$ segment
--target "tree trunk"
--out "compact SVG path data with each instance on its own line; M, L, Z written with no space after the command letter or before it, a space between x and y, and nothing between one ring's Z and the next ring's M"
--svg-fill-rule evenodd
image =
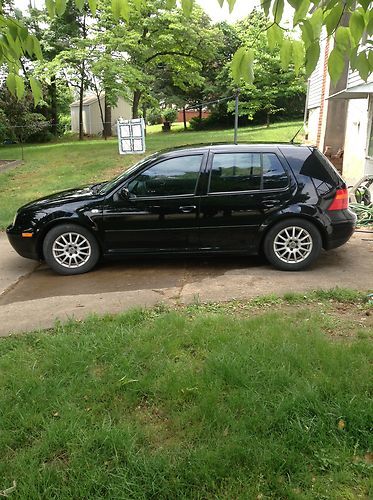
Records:
M141 91L137 90L134 93L133 102L132 115L133 119L135 119L139 117L139 107L141 96Z
M200 106L199 111L199 120L202 120L202 106Z
M183 111L183 118L184 126L184 130L187 130L187 122L186 113L186 109L184 106Z
M270 113L267 112L267 118L266 125L268 129L270 126Z
M104 129L104 136L106 141L107 137L111 137L112 135L112 124L111 126L112 118L112 110L110 104L107 102L106 95L105 93L105 108Z
M51 119L51 130L53 134L53 135L57 136L58 132L58 117L57 100L57 96L56 77L53 75L51 78L51 83L49 88L50 94Z

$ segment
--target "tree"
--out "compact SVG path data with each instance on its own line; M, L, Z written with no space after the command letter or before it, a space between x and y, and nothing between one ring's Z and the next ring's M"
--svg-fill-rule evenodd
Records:
M206 60L211 60L218 42L217 30L211 26L211 22L207 15L199 8L194 9L189 18L185 17L180 9L166 10L167 0L149 0L141 5L138 10L134 9L129 19L124 22L118 22L105 3L99 4L100 14L96 29L97 35L93 42L99 49L96 62L93 66L93 70L101 82L106 94L114 100L125 89L131 92L132 112L134 119L140 115L141 103L146 104L151 98L162 74L167 74L170 85L183 91L193 86L202 85L201 69Z
M306 81L303 68L294 68L294 64L284 65L281 56L280 48L276 47L272 50L268 50L266 38L263 28L266 24L266 19L262 13L254 10L251 15L236 24L237 32L242 42L246 41L253 45L253 59L255 79L254 83L241 82L239 113L251 119L258 113L265 114L267 126L270 124L271 116L283 111L290 112L285 109L290 103L295 113L297 109L296 102L299 102L298 111L302 113L304 106L306 87ZM233 112L234 102L231 102L229 108ZM231 82L232 93L234 90L234 82ZM226 78L229 78L229 73L226 68Z
M305 64L306 74L310 75L315 68L320 56L320 36L323 26L334 41L334 47L329 57L328 69L333 82L337 82L343 72L345 65L345 56L348 55L352 69L357 69L363 79L367 80L373 69L373 13L370 0L285 0L261 0L261 5L268 22L265 28L270 46L278 45L281 49L282 64L286 66L293 60L295 67ZM38 41L18 20L15 12L7 8L4 0L0 0L0 64L6 63L9 69L7 85L12 94L22 97L24 90L23 80L18 73L20 66L20 57L42 57ZM253 47L247 45L237 50L232 62L232 71L235 79L238 83L242 78L250 83L254 79L253 68L254 59ZM154 0L112 0L111 7L115 20L123 19L128 22L130 18L137 15L141 10L149 7ZM300 28L303 44L284 35L288 31L281 26L285 4L290 5L294 10L293 25ZM66 7L66 0L45 0L49 15L62 15ZM73 0L80 11L89 7L93 17L96 12L97 0ZM180 0L186 16L191 16L195 0ZM40 99L40 87L31 76L30 81L36 100ZM234 8L236 0L216 0L218 5L228 4L230 9ZM176 8L177 0L166 0L166 6L170 9ZM342 17L349 17L348 26L341 25Z

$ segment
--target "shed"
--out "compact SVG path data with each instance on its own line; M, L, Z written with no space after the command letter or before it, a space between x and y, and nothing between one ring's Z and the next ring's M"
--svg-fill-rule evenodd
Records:
M87 135L98 135L102 134L103 127L101 117L99 102L97 96L92 94L86 96L83 101L83 132ZM117 134L116 123L119 118L128 119L132 119L132 109L131 104L121 97L119 97L116 106L112 107L111 118L113 136ZM70 105L71 113L71 128L72 132L79 133L79 100L74 102ZM105 96L103 92L100 97L100 101L103 111L105 104Z

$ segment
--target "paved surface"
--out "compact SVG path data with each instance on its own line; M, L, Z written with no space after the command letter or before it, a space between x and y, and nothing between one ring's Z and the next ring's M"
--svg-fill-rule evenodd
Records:
M70 277L62 277L53 273L44 265L38 265L15 255L4 241L4 237L0 235L0 291L6 289L0 296L0 336L40 328L52 327L56 319L63 321L70 318L81 319L92 313L102 314L119 312L135 306L150 306L161 302L172 303L189 303L195 301L219 301L250 298L258 295L294 291L302 292L317 288L348 287L364 290L373 288L373 234L357 233L347 245L330 252L325 252L314 266L306 271L295 273L275 271L260 257L226 257L157 258L128 259L118 262L107 262L88 274Z

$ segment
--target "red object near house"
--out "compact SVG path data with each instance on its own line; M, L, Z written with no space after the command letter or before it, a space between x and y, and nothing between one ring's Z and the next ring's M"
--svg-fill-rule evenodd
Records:
M192 118L197 117L197 119L200 115L200 114L199 110L188 110L185 112L186 116L186 121L189 122ZM177 122L183 122L184 120L183 114L183 110L179 110L177 118ZM204 110L203 112L202 110L202 118L207 118L212 113L209 111Z

